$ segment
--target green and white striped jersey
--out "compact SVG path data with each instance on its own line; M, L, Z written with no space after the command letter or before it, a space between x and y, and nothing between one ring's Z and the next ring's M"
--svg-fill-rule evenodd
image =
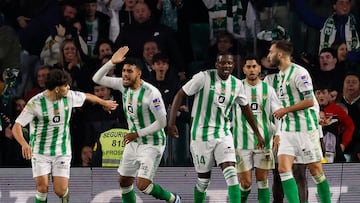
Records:
M230 123L230 112L234 104L247 105L248 103L244 90L242 82L233 76L231 76L226 80L222 80L218 75L216 70L210 70L197 73L193 78L182 87L184 91L188 96L195 95L191 116L191 140L199 140L206 141L226 136L231 136Z
M166 110L160 91L155 87L149 83L142 81L140 87L134 90L130 88L123 86L123 79L118 77L110 77L106 75L111 68L115 66L110 60L100 68L94 76L93 79L96 83L109 87L113 89L118 90L122 93L123 108L126 117L130 132L136 132L149 126L159 119L159 118L166 117ZM166 142L165 137L165 133L163 128L159 128L158 130L150 134L142 136L134 140L140 144L165 145Z
M30 99L21 113L18 117L15 122L20 124L21 126L25 126L30 123L30 144L33 153L51 156L66 155L71 155L71 138L69 128L69 124L72 108L82 106L86 98L85 93L70 90L66 97L60 99L55 101L49 100L44 94L44 92L38 94Z
M142 84L139 89L133 90L129 88L124 88L121 81L119 86L121 91L123 95L123 106L126 117L129 127L130 132L135 132L148 126L152 124L161 117L166 116L166 110L160 91L149 83L142 81ZM163 128L155 132L150 135L143 136L137 139L138 143L146 144L161 145L165 145L165 133Z
M281 108L282 108L280 101L277 97L275 90L269 85L262 81L259 81L258 85L253 86L247 83L246 80L243 80L245 92L249 102L249 105L251 109L260 132L265 141L265 149L272 149L272 139L275 134L276 130L273 122L274 118L273 119L272 113ZM258 142L256 136L251 127L247 121L242 113L241 113L240 107L233 108L233 119L232 123L235 148L242 149L256 149L256 145Z
M305 99L304 95L309 94L314 101L314 105L315 106L294 112L288 113L282 118L281 125L281 131L291 132L295 132L308 131L318 129L318 105L314 96L312 80L307 70L299 65L292 63L290 67L289 67L284 71L279 71L279 84L277 93L278 97L282 103L282 106L285 107L292 106L301 101Z

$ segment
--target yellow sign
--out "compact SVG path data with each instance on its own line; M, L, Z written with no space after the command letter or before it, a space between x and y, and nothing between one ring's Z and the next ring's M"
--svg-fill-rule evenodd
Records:
M115 128L101 133L100 137L100 141L102 152L102 166L105 167L118 167L125 147L124 137L128 132L129 134L129 130L125 129Z

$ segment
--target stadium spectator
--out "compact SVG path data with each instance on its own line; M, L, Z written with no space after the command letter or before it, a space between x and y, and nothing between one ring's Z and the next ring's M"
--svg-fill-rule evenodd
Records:
M237 42L232 34L227 31L221 31L217 34L216 39L216 43L210 47L209 47L207 55L206 54L207 58L205 61L204 65L203 70L214 69L215 69L215 64L217 55L220 53L224 53L229 52L235 56L239 55L238 54L237 46L238 48Z
M325 154L326 159L327 158L329 163L336 162L345 162L344 152L350 143L354 132L355 128L354 124L352 120L348 115L341 107L330 101L330 93L331 89L330 89L324 85L320 85L314 88L316 98L323 112L326 119L331 118L329 123L325 123L322 128L327 132L331 132L335 137L335 151L329 151L335 154ZM324 132L324 140L327 135Z
M50 71L51 67L46 65L39 67L37 71L37 85L33 88L26 92L24 97L25 101L29 101L30 99L31 98L37 94L45 90L45 83L47 75Z
M120 11L119 12L119 17L120 33L129 25L134 23L135 21L133 13L134 8L137 2L137 0L124 0L124 3Z
M88 51L87 55L92 56L95 45L99 39L109 39L110 19L107 15L96 10L97 8L97 1L95 0L86 0L84 1L83 2L84 12L82 15L83 20L82 18L83 23L82 24L86 26L86 29L84 29L86 32L85 37L86 35L86 42L88 46Z
M83 105L82 112L81 129L83 129L83 133L79 136L77 136L78 141L75 143L79 143L76 147L76 144L74 147L82 149L90 146L94 153L95 154L94 159L89 161L89 166L102 166L101 158L102 156L101 152L101 148L99 140L100 138L100 134L106 131L114 128L118 128L127 129L127 125L123 108L122 102L119 94L112 94L116 91L104 86L93 83L93 94L104 100L109 100L116 101L119 105L117 108L111 111L107 112L99 105L87 102ZM86 162L86 158L82 163Z
M330 16L326 17L319 16L309 11L305 4L304 0L295 0L296 11L298 12L304 22L308 25L320 31L320 37L319 52L324 48L328 48L335 42L346 42L349 53L348 58L351 61L355 61L359 60L360 54L360 38L360 25L358 19L356 19L356 16L351 13L351 0L333 0L332 7L334 11Z
M76 44L76 41L72 39L65 39L62 43L60 47L60 56L59 63L54 65L54 68L62 69L70 73L72 78L72 87L77 90L81 90L87 92L91 92L92 87L91 86L91 77L95 70L95 69L89 61L89 58L86 57L82 58L79 50Z
M345 70L340 68L336 66L337 62L337 56L336 51L330 48L324 48L320 51L319 60L319 68L314 68L308 71L311 73L312 80L314 81L315 85L316 84L329 86L332 90L336 90L339 93L343 92L342 91L342 86L345 74Z
M343 86L343 96L340 101L341 103L345 105L348 110L348 114L352 119L355 125L355 130L353 134L351 142L345 150L345 154L350 154L351 156L351 161L359 162L360 158L360 99L359 101L360 95L360 81L359 77L356 73L350 72L346 74Z
M152 40L157 42L158 46L161 51L169 56L170 60L177 72L181 80L185 79L185 67L183 59L177 43L175 37L174 30L153 20L151 17L152 14L147 4L142 2L138 2L134 8L134 16L135 22L130 25L125 27L121 32L117 38L115 42L115 47L118 48L125 45L129 46L130 50L128 56L128 57L132 57L141 58L145 42Z

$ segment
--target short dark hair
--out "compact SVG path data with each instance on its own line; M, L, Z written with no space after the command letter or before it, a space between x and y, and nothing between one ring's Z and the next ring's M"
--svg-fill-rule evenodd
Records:
M244 59L246 59L244 61L246 62L248 60L255 60L260 66L261 64L261 63L258 57L252 53L250 53L246 55Z
M48 74L45 81L45 85L46 89L51 90L55 89L56 87L61 86L67 84L71 85L71 77L69 73L63 70L59 69L52 69Z
M360 82L360 77L358 73L353 71L348 71L350 72L346 72L344 79L348 76L353 76L357 77Z
M334 0L332 1L333 5L337 3L338 1L339 0ZM348 1L351 2L351 0Z
M293 47L292 43L286 40L274 40L276 41L272 41L271 44L276 46L276 48L281 50L290 55L293 53Z
M160 62L160 61L165 63L169 63L169 58L166 54L162 53L158 53L154 55L152 59L152 64L157 63L155 62Z
M314 91L319 90L326 90L331 91L335 89L331 87L333 86L329 83L316 83L313 85L313 89Z
M143 66L141 63L140 59L132 57L127 57L129 58L124 58L126 59L122 62L124 65L127 64L136 66L140 71L142 70Z
M224 56L229 55L234 57L234 54L228 51L224 52L219 52L216 57L216 61L218 61L218 59L220 56Z
M332 48L328 47L326 48L324 48L320 50L320 54L319 55L323 53L329 53L334 57L332 58L337 58L337 51Z

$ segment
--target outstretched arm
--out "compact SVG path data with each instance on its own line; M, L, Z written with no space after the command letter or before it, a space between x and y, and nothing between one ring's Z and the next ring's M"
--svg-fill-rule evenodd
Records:
M118 105L116 102L117 101L109 100L105 100L100 98L95 95L87 93L85 94L86 96L86 100L92 102L92 103L96 103L101 105L105 108L104 109L111 111L109 110L115 110Z

